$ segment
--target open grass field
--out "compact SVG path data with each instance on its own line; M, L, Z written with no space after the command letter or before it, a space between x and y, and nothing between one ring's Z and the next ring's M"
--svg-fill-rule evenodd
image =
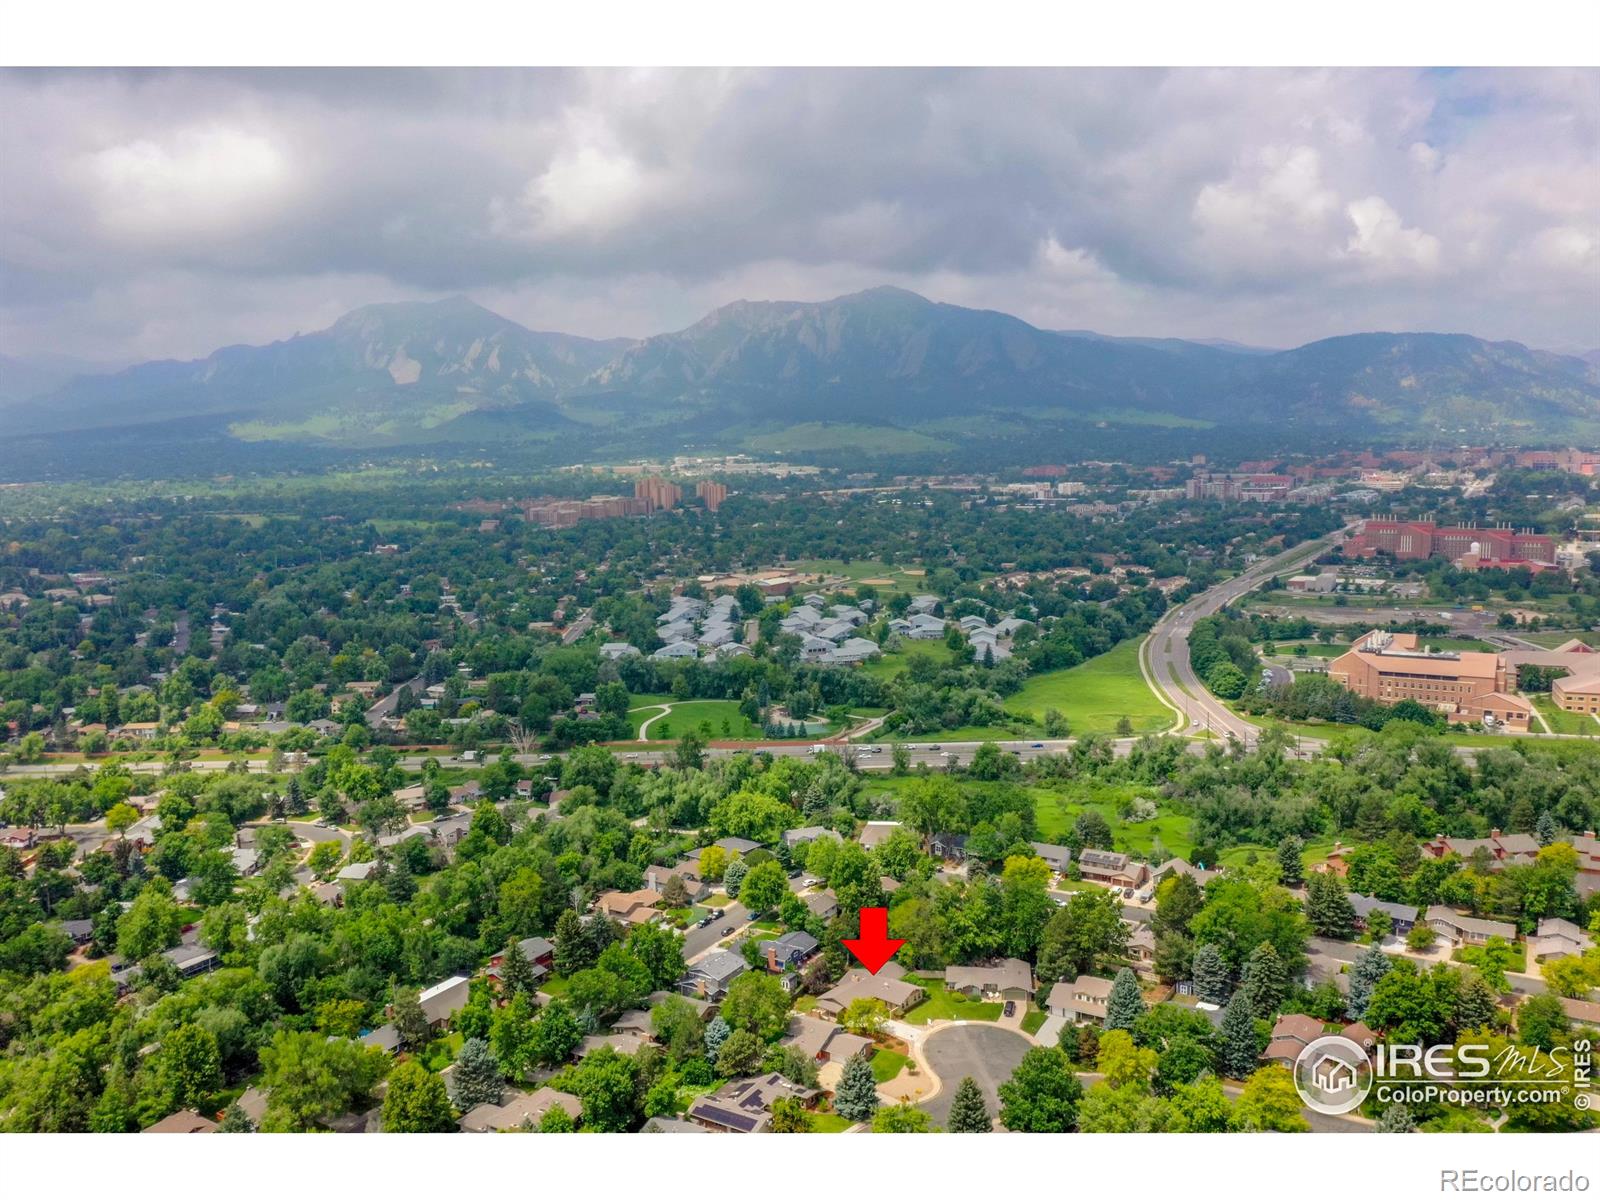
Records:
M1264 727L1278 727L1290 734L1308 738L1327 740L1341 733L1371 733L1362 727L1329 722L1294 722L1251 718L1255 723ZM1451 729L1440 735L1453 745L1481 748L1497 747L1508 748L1523 739L1522 735L1492 734Z
M633 737L639 737L641 729L647 725L650 740L672 740L689 730L705 733L704 725L710 724L709 738L716 740L770 740L763 729L747 720L735 700L675 700L669 696L642 695L633 697L634 707L630 708L629 716ZM821 727L797 736L797 740L826 735L834 730L825 722Z
M949 991L942 980L926 978L907 973L906 980L923 988L928 994L927 1000L908 1011L905 1018L908 1023L921 1025L933 1020L971 1020L994 1021L999 1020L1003 1005L998 1002L972 1001L957 992Z
M926 571L918 567L904 567L881 560L861 559L846 562L841 559L802 559L786 563L787 568L802 573L839 577L858 582L869 580L890 580L890 585L874 584L884 595L899 592L914 594L926 591Z
M944 667L952 661L953 651L941 641L907 642L905 649L884 654L877 660L863 664L858 668L861 672L883 679L894 678L908 669L913 659L920 657L930 660L936 667Z
M1588 631L1569 631L1549 631L1522 633L1517 635L1525 640L1550 649L1556 648L1575 638L1591 646L1600 646L1600 633Z
M1160 800L1155 790L1135 785L1107 784L1087 779L1061 790L1028 788L1035 801L1035 818L1040 840L1058 844L1084 811L1097 811L1110 825L1116 849L1149 859L1156 840L1160 840L1162 852L1160 857L1187 856L1193 846L1192 819L1182 814L1159 812L1154 820L1136 823L1125 821L1117 814L1122 802L1138 797Z
M1600 725L1588 714L1571 713L1558 708L1549 694L1542 693L1525 695L1534 705L1553 733L1595 736L1600 736Z
M1161 704L1146 683L1139 667L1139 639L1129 639L1106 653L1071 668L1045 673L1031 678L1020 691L1007 701L1007 709L1037 726L1047 709L1056 708L1067 720L1073 735L1091 732L1114 734L1121 719L1127 717L1136 733L1159 732L1173 725L1173 712Z

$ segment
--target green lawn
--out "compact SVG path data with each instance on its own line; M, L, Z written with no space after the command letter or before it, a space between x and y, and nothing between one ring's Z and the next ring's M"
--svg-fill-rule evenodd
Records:
M1558 708L1549 694L1539 693L1527 696L1548 724L1552 733L1565 734L1600 735L1600 726L1591 715L1568 712ZM1535 722L1533 728L1542 728Z
M1007 703L1007 710L1035 724L1042 720L1047 709L1054 708L1067 719L1072 735L1093 732L1114 734L1122 717L1128 718L1135 733L1160 732L1172 726L1175 715L1159 701L1144 680L1139 663L1139 639L1128 639L1112 650L1075 667L1034 676Z
M819 1111L812 1114L814 1131L818 1133L840 1133L850 1128L854 1123L832 1112Z
M881 1085L897 1077L910 1061L908 1056L879 1047L870 1061L875 1081Z
M1059 843L1083 811L1095 810L1109 823L1117 849L1140 856L1149 856L1156 837L1160 838L1165 856L1187 857L1193 845L1191 817L1159 809L1163 802L1156 789L1137 785L1104 783L1096 780L1080 780L1060 789L1029 788L1035 802L1035 817L1040 840ZM1157 801L1158 814L1154 820L1136 823L1124 821L1118 814L1118 808L1124 802L1141 797Z
M879 659L862 664L858 669L862 672L877 678L888 679L896 677L908 668L912 660L919 657L929 660L937 667L941 668L951 663L954 652L942 641L906 641L903 649L883 654Z
M642 724L661 714L666 704L672 704L672 711L650 725L649 737L662 738L664 724L669 731L666 737L676 737L688 730L701 730L702 723L709 722L713 739L726 738L756 740L764 736L762 730L748 721L739 710L738 702L730 700L698 700L674 701L670 697L634 697L635 707L630 709L629 716L633 735L637 738ZM727 722L727 733L722 727Z
M1517 634L1522 638L1543 647L1553 649L1558 647L1575 638L1591 646L1600 646L1600 633L1585 631L1546 631Z
M964 727L927 733L911 734L900 732L886 734L880 733L868 735L864 740L869 743L884 742L905 742L928 746L959 742L1014 741L1032 736L1029 732L1002 727L988 726L984 727Z
M1022 1022L1022 1028L1029 1035L1036 1035L1042 1026L1048 1018L1048 1013L1042 1009L1034 1008L1027 1013Z
M907 1012L905 1020L912 1024L925 1024L933 1020L968 1020L997 1021L1002 1013L1002 1003L973 1001L956 992L949 991L942 980L925 978L908 974L905 980L923 988L928 994L927 1000Z

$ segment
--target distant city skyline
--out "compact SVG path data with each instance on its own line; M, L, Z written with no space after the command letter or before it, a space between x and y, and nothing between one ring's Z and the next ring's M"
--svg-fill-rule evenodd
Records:
M324 327L360 304L462 293L526 326L598 337L638 337L681 328L734 299L819 300L884 283L907 287L940 302L1008 311L1042 328L1230 340L1275 348L1365 330L1460 332L1569 352L1600 348L1600 71L1588 70L489 70L0 71L0 352L112 361L201 357L226 344L265 342Z

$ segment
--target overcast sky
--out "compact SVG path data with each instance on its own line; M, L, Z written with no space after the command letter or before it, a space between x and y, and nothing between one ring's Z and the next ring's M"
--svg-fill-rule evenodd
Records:
M1458 331L1559 349L1600 347L1600 71L1169 70L7 72L0 82L0 351L113 360L201 356L226 343L268 341L323 327L360 303L463 293L527 326L601 336L639 336L681 327L734 298L820 299L885 282L943 301L1006 310L1043 327L1229 339L1276 347L1368 329Z

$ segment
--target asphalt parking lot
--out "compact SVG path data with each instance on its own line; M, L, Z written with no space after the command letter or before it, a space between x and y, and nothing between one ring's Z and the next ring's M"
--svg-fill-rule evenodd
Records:
M1029 1041L1018 1033L989 1023L948 1026L931 1033L923 1044L923 1054L930 1068L941 1080L940 1092L921 1106L938 1126L946 1126L956 1090L964 1076L972 1076L984 1094L991 1116L998 1119L997 1087L1007 1080L1030 1046Z

